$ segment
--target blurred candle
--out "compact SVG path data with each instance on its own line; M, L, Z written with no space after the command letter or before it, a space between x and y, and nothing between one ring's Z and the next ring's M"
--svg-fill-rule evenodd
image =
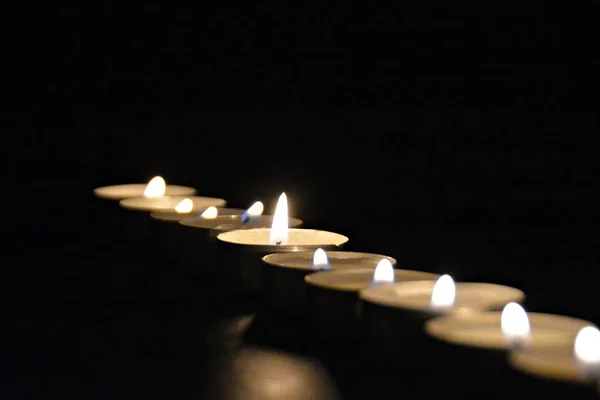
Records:
M381 362L402 363L409 363L413 361L411 357L420 357L427 352L427 342L423 332L423 325L427 320L442 315L457 312L469 312L502 308L506 303L524 300L524 292L514 288L486 283L456 283L449 275L444 275L435 281L406 282L378 287L369 287L360 292L362 307L362 324L365 337L365 344L368 354Z
M103 201L97 201L91 208L91 219L97 226L107 230L107 237L113 237L117 235L123 235L127 236L130 232L126 229L129 227L128 220L124 218L124 213L116 206L116 202L127 198L142 197L181 196L193 196L197 191L192 187L173 185L167 185L162 177L156 176L150 180L147 184L129 184L99 187L93 190L95 197Z
M460 390L471 396L484 396L493 387L499 395L511 397L522 393L515 393L513 388L521 385L518 375L509 368L506 360L508 351L516 349L546 348L572 342L580 329L587 326L589 322L559 315L528 313L517 303L508 303L501 312L457 313L429 320L425 325L425 331L432 339L427 348L439 359L438 366L446 371L438 376L445 382L437 384L445 390ZM459 385L460 379L473 373L477 373L475 381L468 385Z
M550 347L537 347L513 350L509 356L509 364L518 371L527 375L528 379L522 381L522 385L530 396L538 395L542 398L552 397L570 399L599 399L598 392L600 388L600 332L597 327L589 325L582 328L578 333L574 341Z
M191 187L175 185L167 185L164 179L160 176L156 176L149 181L148 184L126 184L100 187L93 190L94 194L100 199L118 201L123 199L137 197L150 197L173 196L193 196L197 190Z
M177 213L176 206L184 210L191 207L191 210L204 210L210 206L220 207L225 206L227 202L223 199L209 197L191 196L187 197L183 196L153 196L149 197L139 197L124 199L119 202L121 207L132 212L125 216L124 219L132 232L136 233L140 240L150 236L153 218L149 217L153 213Z
M225 215L230 217L234 215L241 215L244 211L243 209L227 208L218 208L211 206L205 209L193 209L194 204L191 199L185 198L176 205L174 211L166 212L154 212L150 214L151 218L155 221L151 227L152 237L155 249L159 249L162 253L164 257L177 266L180 266L185 252L182 247L182 236L183 226L178 222L188 220L193 220L201 217L204 218L213 214L218 214Z
M394 270L390 258L382 258L374 269L341 269L314 273L306 276L305 280L308 285L307 300L309 315L322 331L332 334L343 335L355 335L359 333L359 319L360 315L359 302L359 291L371 287L385 287L392 286L394 282L425 281L435 281L440 275L426 272L398 269Z
M313 251L307 251L269 254L263 258L264 268L264 298L267 304L278 311L289 314L303 314L306 310L307 287L304 279L307 275L321 271L353 269L374 269L382 259L388 260L390 267L396 264L396 260L390 257L376 254L339 251L325 251L322 247Z

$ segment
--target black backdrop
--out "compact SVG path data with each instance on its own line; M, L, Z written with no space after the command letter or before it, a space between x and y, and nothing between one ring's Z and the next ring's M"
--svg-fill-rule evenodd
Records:
M68 289L63 278L94 257L89 246L95 239L88 217L94 186L144 181L159 173L172 183L194 185L203 194L225 197L232 206L243 207L260 198L270 211L280 191L288 192L293 213L315 227L339 231L350 236L353 249L391 254L404 266L454 274L459 279L515 284L525 289L537 310L565 313L598 321L596 235L598 220L597 176L598 82L597 10L590 5L510 4L423 4L416 2L389 5L307 2L291 6L266 1L238 6L216 4L181 7L150 3L131 5L108 2L80 5L52 5L7 13L16 27L7 34L3 96L8 125L3 136L8 181L17 185L7 205L27 204L35 214L15 215L8 262L22 266L15 269L32 291L26 303L34 309L40 298L50 299ZM31 273L41 278L31 284Z

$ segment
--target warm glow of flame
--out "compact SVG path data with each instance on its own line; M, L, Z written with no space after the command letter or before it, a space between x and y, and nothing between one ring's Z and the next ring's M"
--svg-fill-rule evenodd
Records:
M165 195L166 189L166 184L164 179L159 176L155 176L157 177L152 178L148 184L144 191L144 197L160 197Z
M582 363L589 364L596 364L600 367L600 330L597 328L592 326L588 326L581 329L577 335L574 345L574 353L577 360Z
M175 211L178 213L188 213L192 211L193 209L193 202L190 198L185 198L175 206Z
M208 208L201 214L201 218L208 219L215 219L218 215L218 210L216 207L212 206Z
M279 198L277 204L270 232L270 243L273 245L287 245L289 232L288 225L288 211L287 198L285 193L282 193Z
M395 280L395 276L393 267L391 263L388 259L384 258L378 264L375 270L373 277L373 284L384 283L393 283Z
M451 309L454 305L456 294L456 286L451 276L446 274L442 276L437 280L435 284L432 292L430 304L433 309L442 310L446 310Z
M326 253L323 249L319 248L314 252L313 259L313 269L330 269L329 261Z
M530 334L530 326L529 319L526 312L522 306L514 302L511 302L506 305L503 310L501 316L501 327L503 335L507 338L511 345L515 345L520 346L524 344L528 341Z
M262 202L258 201L251 206L251 207L247 209L246 213L249 217L262 215L264 210L264 206Z

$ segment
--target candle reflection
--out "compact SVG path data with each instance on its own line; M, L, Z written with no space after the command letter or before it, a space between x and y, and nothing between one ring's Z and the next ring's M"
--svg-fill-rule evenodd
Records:
M277 351L253 347L240 350L233 357L229 373L231 381L224 390L223 397L233 399L301 399L312 398L335 399L341 397L331 378L324 368L310 360L306 360Z

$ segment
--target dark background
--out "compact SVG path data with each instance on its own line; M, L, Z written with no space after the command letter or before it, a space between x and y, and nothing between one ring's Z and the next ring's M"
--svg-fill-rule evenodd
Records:
M354 1L289 5L266 1L243 5L220 4L180 7L151 3L130 5L109 1L70 6L57 4L6 11L15 27L7 30L3 52L3 75L5 176L14 190L4 199L10 210L26 205L26 216L8 211L6 264L17 282L8 292L16 299L10 307L25 335L24 348L39 356L16 356L23 368L13 368L23 398L23 387L37 387L35 377L64 389L66 372L49 379L43 359L82 353L104 339L83 339L76 352L64 344L88 331L108 328L98 314L117 297L114 286L98 284L98 273L114 284L125 265L104 248L88 217L93 213L93 187L148 180L159 173L170 183L195 185L201 194L226 198L231 206L245 207L260 198L271 211L281 190L289 195L291 211L308 225L349 235L351 248L396 256L401 266L451 274L457 279L512 284L526 290L530 310L562 313L599 322L597 255L598 197L596 193L599 88L598 7L590 2L574 4L442 3L360 4ZM45 366L31 375L30 360ZM135 286L121 290L136 299ZM133 315L144 307L142 302L131 309ZM85 379L73 378L86 388Z

